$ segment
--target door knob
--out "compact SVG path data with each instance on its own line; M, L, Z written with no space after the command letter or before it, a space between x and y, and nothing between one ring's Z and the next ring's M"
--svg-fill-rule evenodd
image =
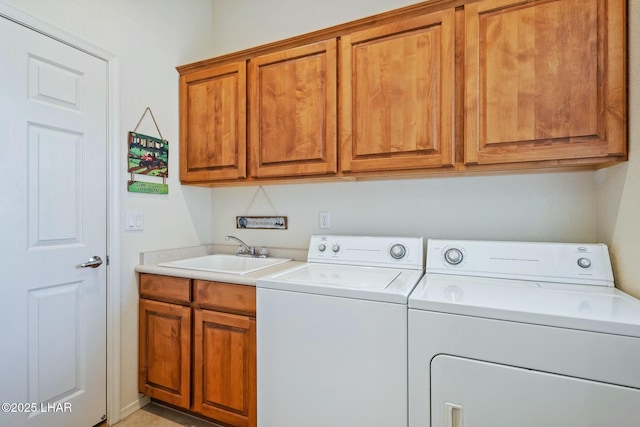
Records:
M86 268L90 267L91 268L95 268L99 267L103 263L102 259L98 256L92 256L87 262L80 265L81 268Z

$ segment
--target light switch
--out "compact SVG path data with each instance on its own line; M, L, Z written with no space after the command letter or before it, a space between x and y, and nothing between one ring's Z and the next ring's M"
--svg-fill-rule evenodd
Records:
M144 228L144 216L142 211L126 211L125 227L125 231L142 231Z

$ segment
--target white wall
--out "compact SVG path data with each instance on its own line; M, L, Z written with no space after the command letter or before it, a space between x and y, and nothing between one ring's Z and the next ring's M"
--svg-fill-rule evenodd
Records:
M628 1L629 23L629 109L629 138L630 160L624 164L596 172L597 188L598 224L598 238L609 244L617 283L622 289L640 298L640 151L638 151L640 140L640 123L638 119L640 112L640 48L640 1Z
M234 228L235 215L274 213L260 193L248 213L249 204L257 187L213 189L213 224L212 241L223 242L224 235L232 233L254 245L306 247L310 234L324 232L318 228L318 211L331 211L332 233L388 234L413 235L437 238L501 239L593 242L596 238L596 193L593 172L532 174L339 183L282 185L264 187L279 214L288 216L290 226L288 231L238 230ZM354 0L346 2L339 0L272 0L265 2L246 0L227 1L214 0L214 50L216 55L274 41L414 3L406 0Z
M214 39L212 45L216 56L291 37L339 24L348 22L390 10L420 2L413 0L298 0L212 0L214 9Z
M317 233L423 236L433 238L504 239L594 242L596 222L594 185L591 172L525 175L437 178L402 180L276 185L263 187L273 207L261 192L256 193L257 187L238 187L213 189L213 242L223 243L225 234L234 234L251 245L262 246L307 248L310 234ZM234 222L236 215L269 215L275 213L288 216L289 230L237 230ZM331 215L331 230L319 230L319 211L329 211Z
M120 67L120 133L122 160L121 206L123 218L126 210L143 211L145 215L144 232L121 232L121 409L137 402L138 290L133 268L139 262L139 252L207 243L211 235L210 190L178 185L178 75L175 66L212 56L211 44L212 0L79 0L0 0L9 5L81 38L119 57ZM170 143L169 195L143 195L126 192L126 140L128 131L133 130L147 106L152 109L162 134ZM138 131L154 136L158 134L148 114Z

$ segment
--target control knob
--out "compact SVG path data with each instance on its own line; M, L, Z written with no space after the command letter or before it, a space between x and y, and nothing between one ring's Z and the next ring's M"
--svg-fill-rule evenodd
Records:
M584 269L591 267L591 260L587 258L582 257L577 260L577 262L578 266Z
M333 244L332 249L333 252L336 253L340 251L340 245L338 244Z
M444 254L444 258L447 263L451 265L457 265L461 263L463 259L463 254L460 249L455 248L451 248L446 250Z
M319 252L324 252L326 249L326 244L322 243L318 245L318 248Z
M401 259L406 255L407 251L405 246L401 244L394 244L390 249L390 254L392 258L397 259Z

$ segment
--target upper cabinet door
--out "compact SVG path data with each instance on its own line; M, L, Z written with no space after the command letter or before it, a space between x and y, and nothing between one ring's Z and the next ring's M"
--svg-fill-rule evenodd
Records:
M454 119L455 43L454 9L449 9L352 33L342 38L340 49L340 92L341 170L348 172L358 172L416 169L454 165Z
M626 156L626 8L624 0L553 0L541 1L507 0L483 0L465 6L465 163L470 164L483 164L549 160L583 159L613 156Z
M325 41L256 57L249 61L249 147L250 176L257 178L333 174L337 171L336 101L337 90L336 39Z
M182 75L180 79L180 177L183 182L200 182L216 180L228 180L246 177L246 61L215 67Z

